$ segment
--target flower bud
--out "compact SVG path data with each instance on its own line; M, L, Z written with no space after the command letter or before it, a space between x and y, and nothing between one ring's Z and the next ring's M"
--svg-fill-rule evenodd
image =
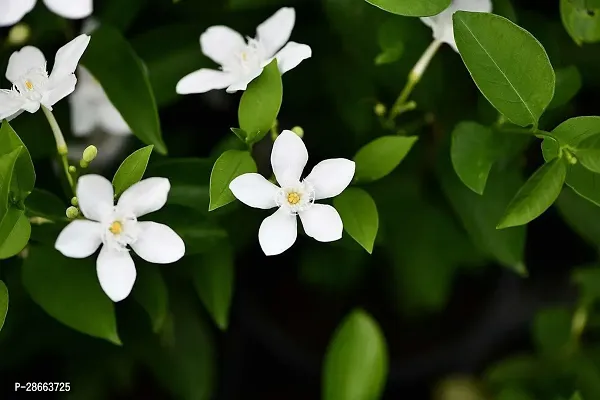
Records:
M386 115L387 109L385 105L381 103L377 103L374 108L374 112L377 116L382 117Z
M71 164L68 168L69 173L73 174L76 173L76 167L72 165Z
M303 128L299 126L296 126L291 129L292 133L293 132L298 136L301 138L303 138L304 134L304 132Z
M82 160L88 163L89 164L90 163L96 158L98 151L96 147L92 145L90 145L85 149L83 153Z
M31 31L28 25L24 23L19 23L11 28L8 34L7 42L11 45L16 46L20 46L26 42L30 38Z
M80 167L85 169L86 168L89 166L89 163L82 159L81 161L80 159Z
M67 208L66 213L67 218L71 219L75 219L79 215L79 211L76 207L72 206L71 206Z
M78 205L78 201L77 197L72 197L71 202L72 206L77 207Z

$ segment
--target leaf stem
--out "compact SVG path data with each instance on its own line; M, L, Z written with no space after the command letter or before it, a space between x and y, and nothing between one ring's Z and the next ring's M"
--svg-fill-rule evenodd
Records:
M70 187L74 195L76 193L75 184L72 176L69 171L68 154L68 148L65 141L64 137L56 119L53 114L49 109L44 106L41 106L42 110L47 118L55 139L58 154L61 159L61 162Z

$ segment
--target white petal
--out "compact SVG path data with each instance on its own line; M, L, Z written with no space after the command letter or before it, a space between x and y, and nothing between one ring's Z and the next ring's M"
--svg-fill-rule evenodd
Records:
M136 279L136 269L132 258L128 251L119 251L109 248L109 246L103 246L97 259L96 263L98 279L103 290L112 301L117 302L123 300L130 294Z
M269 57L273 56L289 39L295 23L295 10L292 8L286 7L281 9L257 27L257 38L263 47L268 58Z
M141 180L130 187L121 195L117 206L119 209L134 213L138 217L158 210L163 207L166 202L170 188L170 181L166 178L154 177Z
M50 109L59 101L72 93L75 89L77 79L74 74L70 74L63 78L59 81L51 81L51 85L48 91L44 95L42 102L43 105Z
M185 252L185 245L181 237L167 225L153 222L139 222L138 225L140 232L137 240L130 246L140 257L149 262L161 264L166 264L176 262L184 256Z
M93 11L93 0L44 0L44 2L51 11L60 16L69 19L80 19L85 18L91 15Z
M0 90L0 120L8 119L17 113L21 110L24 103L23 98L19 96L14 92L10 90Z
M6 72L6 77L10 82L14 83L24 74L34 68L45 68L46 64L46 60L42 52L38 48L31 46L24 46L21 50L13 52L9 59L9 60Z
M40 102L36 101L31 101L24 99L24 101L22 105L22 109L30 113L34 113L38 111L40 107ZM52 111L52 109L50 106L49 110Z
M128 135L132 133L131 129L125 121L120 113L106 97L106 102L102 104L98 108L98 122L101 128L106 132L113 135L121 136Z
M177 83L176 90L177 93L182 95L194 93L204 93L211 90L218 89L222 89L226 88L234 82L235 78L233 74L210 69L200 69L185 76Z
M102 221L105 216L113 210L114 200L113 201L114 194L113 187L110 181L102 176L93 174L88 174L80 177L77 184L77 196L80 210L86 218L96 221Z
M261 75L264 67L259 67L249 72L245 75L236 77L234 82L226 89L227 93L234 93L240 91L246 90L248 84Z
M320 204L315 204L305 211L300 212L299 214L305 233L316 240L322 242L329 242L341 239L343 228L343 224L340 216L336 209L330 205Z
M217 63L221 65L226 65L235 60L235 56L247 45L244 39L237 31L225 26L211 26L200 37L200 43L203 54L210 58Z
M288 42L283 49L280 50L275 57L277 58L279 71L282 74L296 67L302 61L312 56L312 52L311 48L307 45L293 42Z
M89 103L80 90L81 84L79 84L73 95L69 97L71 123L71 127L74 135L78 137L89 135L95 129L97 120L97 111L93 104L94 103Z
M291 214L285 208L279 208L276 212L263 220L259 229L259 242L263 251L267 256L280 254L291 247L297 239L297 225L296 216Z
M230 183L229 187L236 198L245 204L251 207L263 209L269 209L277 206L275 199L277 192L279 189L277 186L270 182L261 175L257 173L247 173L237 177Z
M296 184L300 179L303 170L308 160L308 153L305 145L301 138L293 132L288 130L283 130L274 142L271 157L271 162L273 171L278 183L283 187Z
M23 17L26 14L34 8L36 0L0 0L0 27L6 26L10 26L20 21Z
M74 220L63 229L59 235L55 243L55 248L67 257L76 258L84 258L88 257L94 253L102 243L101 232L101 224L97 222L85 220Z
M50 82L60 82L69 75L74 73L80 60L88 45L90 40L90 36L83 34L77 37L66 44L57 51L53 68L50 78Z
M317 164L305 179L306 182L310 183L315 191L315 199L323 199L333 197L339 195L351 182L354 176L355 170L355 161L339 158L325 160Z

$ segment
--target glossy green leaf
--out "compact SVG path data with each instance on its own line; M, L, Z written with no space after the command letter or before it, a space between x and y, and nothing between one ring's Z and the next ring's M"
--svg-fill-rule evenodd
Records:
M451 3L451 0L428 0L424 1L418 0L419 1L411 0L365 0L369 3L388 12L399 15L415 17L430 16L438 14L448 7Z
M130 45L117 30L107 25L103 25L93 32L91 41L82 58L82 63L101 84L109 99L118 110L133 132L142 142L155 146L157 151L162 154L166 154L167 150L163 141L155 98L144 66Z
M25 145L7 121L5 120L0 128L0 155L5 155L22 146L22 149L16 163L11 184L11 189L18 197L21 200L25 199L34 188L36 176L31 157Z
M149 316L152 324L153 331L157 333L161 330L167 317L168 309L168 296L167 287L163 279L158 266L146 263L137 268L137 275L135 285L131 294L136 300L145 310Z
M383 136L372 141L359 149L354 158L356 164L355 179L364 182L374 181L383 178L394 170L406 156L419 137L413 136L409 137L399 136Z
M25 202L27 215L41 217L54 221L67 220L65 212L67 207L60 198L53 193L42 189L35 188L27 198Z
M368 314L361 310L354 310L344 319L336 331L330 343L324 360L322 385L323 400L374 400L379 399L382 394L387 377L388 367L388 357L385 339L376 321Z
M540 117L553 98L555 83L555 75L546 52L540 43L528 32L505 18L493 14L459 11L454 14L453 19L455 39L462 58L477 86L490 103L510 121L520 126L537 125Z
M576 149L580 142L592 136L600 133L600 117L594 116L585 116L572 118L562 123L552 131L552 135L559 141L562 146L568 146ZM600 206L600 191L595 189L600 186L600 174L593 173L579 163L568 166L568 170L566 182L576 193ZM553 140L547 138L543 140L542 149L545 160L550 160L558 155L558 144Z
M25 215L24 211L10 206L0 222L0 259L4 259L12 257L18 254L28 243L31 233L31 226L29 220Z
M230 129L242 142L246 142L246 137L247 139L248 135L243 129L237 128L230 128Z
M234 256L233 249L227 245L222 245L203 255L188 258L188 263L194 286L202 302L218 327L222 330L226 330L229 323L229 314L233 292L234 278Z
M359 188L350 187L346 189L343 193L334 198L334 206L339 213L342 219L345 231L371 255L379 227L379 218L376 205L370 194Z
M573 0L560 0L560 10L562 22L566 30L574 41L579 45L586 43L594 43L600 41L600 4L585 4L585 2L577 2Z
M277 64L277 60L273 60L270 64L265 67L261 75L249 84L240 101L238 113L240 128L247 133L246 141L249 143L254 143L259 141L268 133L277 117L282 102L283 90L281 76Z
M3 281L0 281L0 331L2 330L8 310L9 300L9 295L8 290L6 286Z
M19 147L4 155L0 155L0 218L8 208L10 201L11 183L16 163L19 156L24 147Z
M127 157L122 163L115 174L112 181L115 192L115 196L119 196L121 194L128 188L142 179L154 146L150 145L137 150Z
M213 167L210 177L210 197L209 212L230 203L236 199L229 188L230 182L238 176L247 173L252 173L257 171L256 163L248 151L228 150L223 153L216 161Z
M600 133L589 137L580 142L574 152L577 159L583 166L591 171L596 173L600 173Z
M33 300L51 316L66 325L76 330L89 335L107 340L115 344L121 344L117 331L115 312L113 303L101 289L96 273L95 259L91 257L84 259L74 259L65 257L52 247L31 247L22 267L22 277L24 286Z
M533 323L532 332L535 344L540 352L551 354L559 353L562 350L570 343L571 337L572 313L565 308L560 308L548 308L538 312L534 319Z
M476 193L483 195L489 173L493 164L496 160L496 148L494 138L494 134L491 129L475 122L465 121L457 125L452 133L451 156L453 167L457 174L465 185Z
M582 79L578 68L572 65L567 67L555 70L556 78L556 84L554 96L548 108L550 109L559 107L565 105L574 98L581 88L582 84Z
M565 160L560 158L555 158L538 169L519 190L509 205L503 217L498 224L498 229L506 228L526 224L539 216L552 205L559 195L565 180L567 169Z

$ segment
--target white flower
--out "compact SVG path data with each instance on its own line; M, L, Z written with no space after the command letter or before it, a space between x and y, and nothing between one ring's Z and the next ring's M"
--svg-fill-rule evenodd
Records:
M100 129L108 133L116 135L127 135L131 133L131 130L119 112L110 101L99 82L94 78L88 70L81 66L77 68L78 82L76 89L69 98L71 109L71 123L74 136L86 136L92 133L96 129Z
M266 256L280 254L292 246L297 237L297 226L296 215L300 216L306 235L322 242L336 241L342 237L343 223L338 213L333 206L322 204L314 204L315 200L330 198L339 195L350 183L355 173L355 162L345 159L329 159L318 163L304 180L299 180L308 159L307 150L301 138L292 132L287 130L282 132L274 142L271 157L271 162L274 174L281 188L273 184L257 173L247 173L236 178L231 182L229 187L237 199L251 207L263 209L278 207L277 211L262 222L259 231L259 242Z
M209 69L201 69L187 75L178 82L176 90L179 94L202 93L215 89L226 89L230 93L245 89L250 82L261 74L263 68L276 58L278 62L279 69L282 74L294 68L303 60L311 57L312 52L310 46L288 41L295 23L295 10L291 8L281 8L274 15L258 26L255 39L249 38L247 43L239 33L225 26L213 26L207 29L200 37L201 48L203 53L221 66L221 71Z
M93 8L93 0L43 0L46 7L59 16L70 19L79 19L84 18L92 14ZM34 8L37 0L0 0L0 27L13 25L19 21L29 12Z
M114 206L114 194L111 182L99 175L84 175L79 179L77 187L77 197L81 212L87 219L73 220L58 236L55 246L63 255L73 258L85 258L90 256L102 245L97 261L97 273L102 290L115 302L125 299L132 290L136 277L135 265L127 247L130 246L138 256L149 262L163 264L172 263L180 259L185 254L185 245L182 239L168 226L154 222L138 221L137 218L160 209L166 202L170 186L169 180L165 178L147 178L133 185L122 194L116 206Z
M0 90L0 120L10 117L23 111L33 113L40 109L41 105L51 110L53 105L74 91L77 81L74 73L78 63L89 43L90 37L84 34L77 37L59 49L56 54L53 70L49 76L46 67L46 60L43 54L38 48L31 46L26 46L12 54L9 60L5 77L14 85L11 90Z
M452 0L451 5L446 9L440 13L434 16L420 18L428 26L432 28L434 39L448 44L456 51L458 51L455 43L452 17L455 12L460 11L485 12L492 12L492 5L491 0Z

